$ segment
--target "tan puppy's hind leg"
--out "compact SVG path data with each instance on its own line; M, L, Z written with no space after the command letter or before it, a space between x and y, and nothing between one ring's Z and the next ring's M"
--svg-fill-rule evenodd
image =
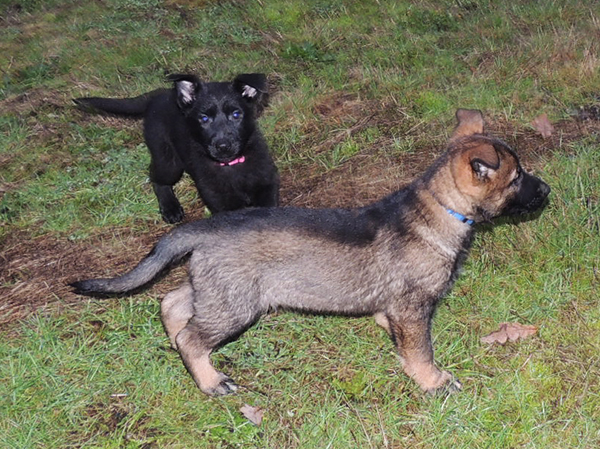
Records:
M213 349L205 344L200 335L200 330L193 323L188 323L178 334L176 338L176 344L185 365L199 388L208 395L213 396L220 396L233 393L239 388L232 379L214 368L210 359L210 355Z
M178 350L176 338L179 333L188 323L192 317L194 312L193 305L193 288L187 281L178 289L171 292L165 296L161 303L161 319L171 343L172 348Z
M391 332L389 321L387 317L384 313L380 312L373 314L376 324L377 324L381 327L386 330L386 331L389 335L393 334Z

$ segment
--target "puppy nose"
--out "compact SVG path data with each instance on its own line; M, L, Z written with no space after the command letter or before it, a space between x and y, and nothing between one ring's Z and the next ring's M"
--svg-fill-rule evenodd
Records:
M538 188L538 191L540 195L545 197L550 193L551 189L549 185L543 182L542 182Z
M216 146L219 150L224 151L228 150L230 147L229 143L226 141L222 140L217 142L216 141Z

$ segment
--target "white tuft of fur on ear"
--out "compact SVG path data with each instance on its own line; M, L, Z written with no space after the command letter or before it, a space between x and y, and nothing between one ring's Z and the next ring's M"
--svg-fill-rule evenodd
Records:
M254 88L253 87L248 85L244 85L242 93L242 96L246 97L253 98L257 95L258 91Z
M482 179L487 178L492 174L495 170L490 167L479 161L472 161L471 164L472 168L478 177Z
M187 104L194 102L194 84L189 81L179 81L177 84L183 102Z

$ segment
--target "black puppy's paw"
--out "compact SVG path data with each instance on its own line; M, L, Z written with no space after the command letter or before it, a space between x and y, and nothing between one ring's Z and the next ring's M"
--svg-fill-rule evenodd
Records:
M161 209L161 214L163 219L166 223L173 224L181 222L185 216L183 208L178 204L176 208Z

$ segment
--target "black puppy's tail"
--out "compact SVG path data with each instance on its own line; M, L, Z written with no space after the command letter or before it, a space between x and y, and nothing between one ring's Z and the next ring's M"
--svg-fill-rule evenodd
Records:
M194 228L198 227L197 221L178 227L160 239L149 254L139 262L137 266L130 271L118 277L110 278L91 279L74 282L69 284L79 293L90 294L96 293L103 294L129 292L150 282L169 265L179 260L192 251L202 238L203 232L194 232Z
M119 99L95 97L86 97L73 99L73 102L81 109L87 112L103 112L120 116L135 118L142 117L147 109L150 100L155 94L160 92L160 90L151 92L136 97Z

